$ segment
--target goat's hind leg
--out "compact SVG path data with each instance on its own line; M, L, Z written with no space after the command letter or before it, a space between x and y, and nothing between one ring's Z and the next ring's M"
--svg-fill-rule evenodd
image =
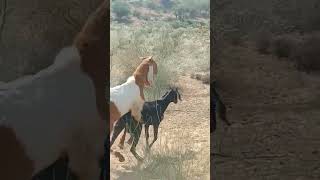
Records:
M136 151L136 147L137 145L141 134L142 126L140 123L137 128L136 127L135 131L131 132L131 137L133 137L133 143L130 150L131 152L138 161L141 162L143 161L143 158L139 155L138 155Z
M121 132L125 127L124 125L123 127L123 125L119 123L119 124L117 123L114 127L111 140L110 143L110 148L111 148L113 144Z
M150 150L153 144L154 144L158 137L158 127L160 126L154 126L154 137L152 142L149 146L149 148Z

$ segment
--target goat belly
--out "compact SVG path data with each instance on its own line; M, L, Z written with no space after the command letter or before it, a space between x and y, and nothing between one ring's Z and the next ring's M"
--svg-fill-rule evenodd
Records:
M138 85L136 85L134 81L130 81L132 82L127 82L121 85L111 88L110 89L110 101L114 103L117 107L122 116L128 112L129 112L134 103L138 101L140 97L140 90Z

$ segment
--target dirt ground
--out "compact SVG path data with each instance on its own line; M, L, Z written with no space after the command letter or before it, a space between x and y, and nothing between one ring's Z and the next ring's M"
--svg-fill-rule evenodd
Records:
M210 130L209 124L210 110L209 105L210 101L209 96L209 86L202 84L202 82L192 79L188 76L181 76L178 83L181 88L182 100L177 104L171 103L165 113L163 122L161 122L159 132L159 138L151 149L150 154L145 153L145 137L143 128L137 150L138 154L145 158L143 164L138 164L136 160L130 152L130 147L126 142L124 150L120 150L117 146L120 138L117 139L112 148L122 153L126 158L125 162L119 162L115 156L111 156L111 179L124 180L147 179L145 180L156 179L175 180L179 179L194 180L210 180ZM153 128L150 129L150 141L153 137ZM130 135L128 133L126 140L128 140Z
M217 72L217 77L221 93L226 105L231 107L228 110L229 119L233 125L228 128L219 120L215 134L211 134L211 146L214 152L211 156L213 163L211 167L213 171L213 175L210 179L225 180L315 180L320 179L320 75L312 74L312 75L297 71L292 64L286 60L280 60L269 55L261 55L247 47L235 47L228 50L224 58L220 63Z

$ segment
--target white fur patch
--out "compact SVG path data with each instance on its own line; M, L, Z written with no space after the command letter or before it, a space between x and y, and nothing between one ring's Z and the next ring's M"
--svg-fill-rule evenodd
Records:
M103 148L103 137L95 137L104 133L101 127L106 125L100 119L96 105L95 90L92 81L87 75L82 72L80 65L80 57L78 51L75 47L69 47L61 50L57 56L53 65L35 75L22 78L10 83L0 86L0 110L1 118L0 125L4 125L13 128L19 140L25 145L26 151L31 160L35 162L35 174L55 161L63 150L65 150L72 146L74 136L79 135L80 142L92 144L96 148ZM100 145L94 144L98 141L102 141Z
M150 87L152 85L154 80L153 65L149 65L149 70L147 75L148 81L150 83Z
M126 82L120 85L110 88L110 101L112 101L117 107L122 116L128 112L136 103L136 102L141 101L140 91L139 87L135 82L135 80L133 76L130 76Z

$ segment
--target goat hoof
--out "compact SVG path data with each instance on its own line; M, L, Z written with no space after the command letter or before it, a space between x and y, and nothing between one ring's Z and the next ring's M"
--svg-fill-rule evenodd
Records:
M125 160L124 156L119 152L115 152L114 155L118 158L119 162L124 162Z
M131 141L129 140L128 139L127 144L131 145L132 143L132 139Z

